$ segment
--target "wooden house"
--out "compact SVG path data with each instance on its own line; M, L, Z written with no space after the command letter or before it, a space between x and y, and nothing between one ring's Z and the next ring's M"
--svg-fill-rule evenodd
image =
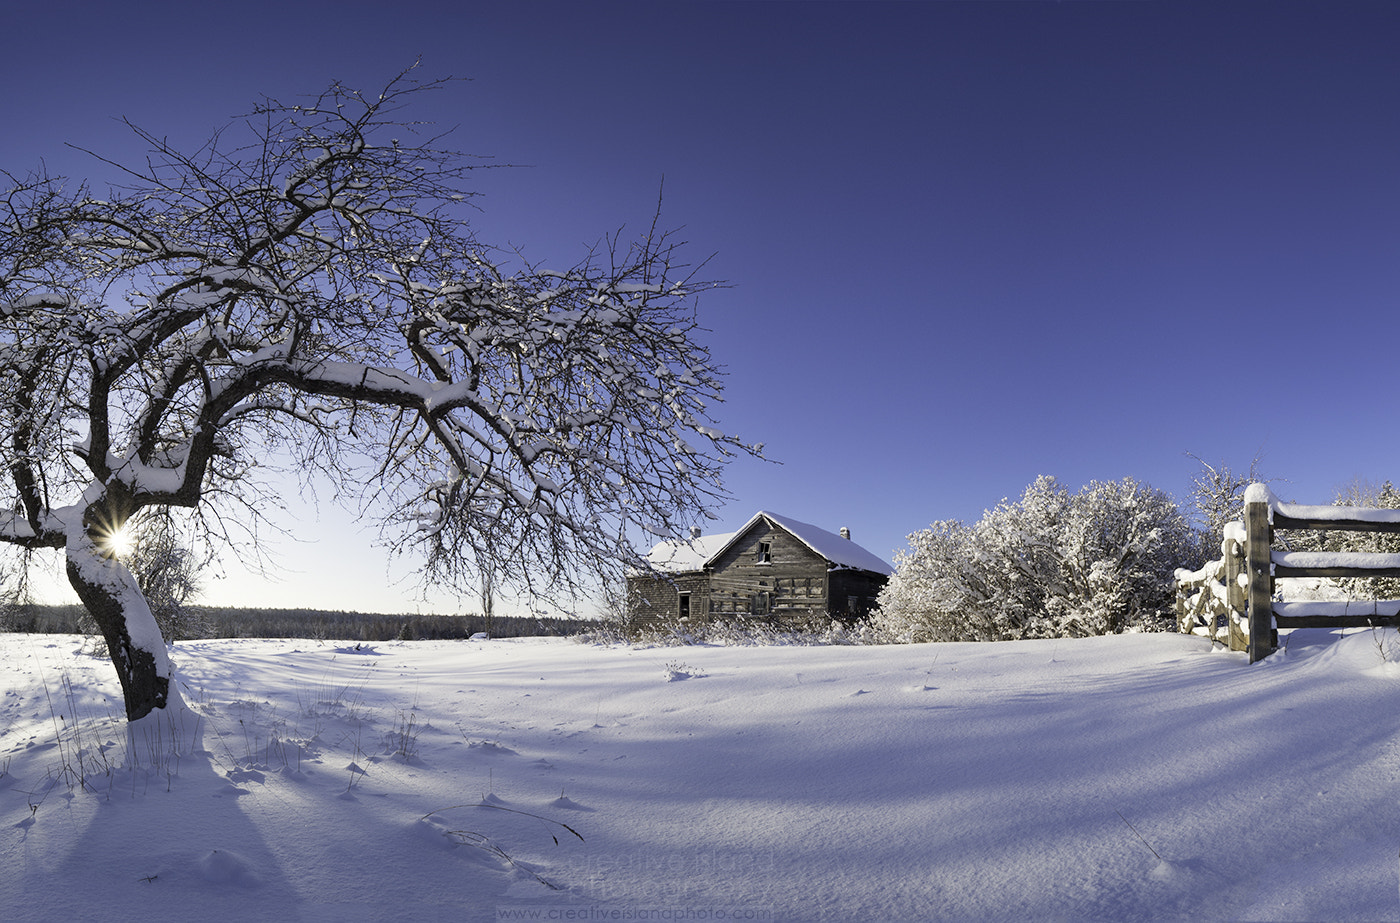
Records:
M869 614L892 569L888 563L852 541L846 528L838 534L763 510L736 532L662 542L647 555L652 572L633 575L628 581L629 615L636 624L694 618L736 619L825 616L845 622Z

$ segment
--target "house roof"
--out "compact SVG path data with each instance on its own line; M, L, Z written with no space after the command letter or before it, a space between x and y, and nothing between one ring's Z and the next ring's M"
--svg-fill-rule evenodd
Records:
M699 537L688 540L667 540L656 545L648 555L647 560L654 569L666 573L678 573L702 570L709 560L736 538L738 533L731 532Z
M649 553L648 560L652 567L667 574L702 570L756 524L761 519L765 519L787 531L834 567L866 570L888 575L893 571L888 563L851 540L818 527L767 511L759 511L740 529L733 532L704 536L689 540L671 540L660 543Z

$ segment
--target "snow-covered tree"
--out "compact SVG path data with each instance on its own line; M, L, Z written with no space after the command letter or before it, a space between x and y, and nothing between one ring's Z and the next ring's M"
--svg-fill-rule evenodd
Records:
M402 107L433 86L403 74L380 93L361 94L339 85L300 106L266 101L190 153L134 127L150 150L144 163L123 165L125 184L102 195L46 175L0 175L0 329L0 454L6 475L0 493L0 542L63 551L68 578L104 635L133 720L180 704L159 630L134 578L113 551L130 518L149 507L187 508L205 538L227 539L277 500L266 475L277 458L303 477L328 479L339 496L359 497L425 554L424 577L469 586L480 562L498 563L502 575L538 594L566 594L582 582L639 562L629 537L637 527L665 536L680 536L719 498L718 473L735 451L756 451L714 428L707 411L722 396L719 372L697 335L693 298L700 286L680 262L675 243L653 227L628 247L617 239L562 270L506 265L475 239L468 223L466 178L473 164L403 120Z
M1329 531L1315 534L1320 550L1332 551L1400 554L1400 535L1386 533ZM1380 509L1400 509L1400 491L1388 480L1377 486L1373 483L1357 479L1337 489L1333 505ZM1387 577L1333 578L1347 597L1366 599L1387 599L1400 598L1400 579Z
M1050 477L1039 477L1017 501L1004 500L973 526L946 520L910 536L910 549L895 556L896 571L882 593L874 625L903 640L989 640L1105 634L1138 624L1153 624L1171 616L1173 569L1191 560L1197 549L1193 531L1170 496L1133 480L1090 483L1075 495Z
M1244 491L1250 484L1263 481L1260 471L1261 460L1257 455L1251 461L1247 472L1241 474L1221 461L1213 465L1193 454L1186 454L1200 465L1192 479L1188 505L1197 515L1206 532L1205 541L1213 548L1219 544L1226 524L1242 518Z

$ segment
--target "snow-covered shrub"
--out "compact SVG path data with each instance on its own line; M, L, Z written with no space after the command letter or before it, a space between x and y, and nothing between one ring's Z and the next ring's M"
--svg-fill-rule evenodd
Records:
M974 525L942 520L909 537L910 548L895 555L896 571L883 592L871 627L901 641L991 640L1107 634L1133 627L1159 627L1172 619L1172 574L1176 567L1193 565L1200 552L1197 536L1169 495L1129 478L1116 482L1093 482L1074 494L1050 477L1041 476L1015 501L1004 500Z

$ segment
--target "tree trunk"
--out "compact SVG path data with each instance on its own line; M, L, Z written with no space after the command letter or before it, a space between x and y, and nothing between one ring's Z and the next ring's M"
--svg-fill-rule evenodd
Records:
M66 551L68 580L102 632L123 691L127 718L134 722L155 710L166 708L171 696L169 663L159 628L133 577L120 562L103 553L90 535L83 533L78 538L70 537Z

